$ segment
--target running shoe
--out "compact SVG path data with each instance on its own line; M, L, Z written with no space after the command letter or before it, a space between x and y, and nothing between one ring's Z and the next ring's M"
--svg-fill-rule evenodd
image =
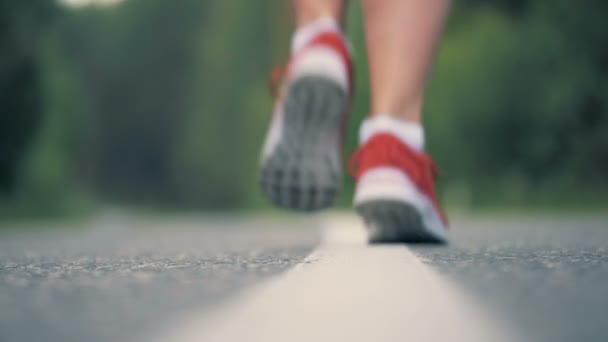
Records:
M304 47L294 54L286 67L275 69L272 76L271 89L276 99L271 123L262 152L260 180L262 190L266 197L277 206L282 208L310 212L327 208L333 204L341 181L341 154L343 130L353 87L353 66L349 47L344 37L338 32L328 31L317 35Z
M426 154L413 149L392 134L381 132L372 136L352 157L349 164L349 172L357 180L354 201L355 210L363 219L368 230L370 243L442 243L447 242L448 221L438 202L434 187L434 182L437 175L437 169L431 158Z

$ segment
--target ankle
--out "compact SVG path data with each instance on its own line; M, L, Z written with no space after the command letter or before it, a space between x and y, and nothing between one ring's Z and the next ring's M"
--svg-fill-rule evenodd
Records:
M292 52L295 53L305 46L320 33L327 32L335 32L341 34L341 28L336 19L330 16L322 16L317 19L307 24L297 28L293 35L292 42Z
M391 134L410 147L418 151L423 151L425 139L423 126L418 122L409 121L403 120L393 116L385 114L377 114L365 120L361 125L360 130L360 142L362 146L364 144L376 134L385 133Z

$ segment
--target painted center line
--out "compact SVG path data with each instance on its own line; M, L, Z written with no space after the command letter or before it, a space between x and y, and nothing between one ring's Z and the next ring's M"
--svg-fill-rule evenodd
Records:
M363 226L353 217L328 217L323 242L305 261L284 274L235 298L216 310L195 315L175 327L168 336L163 336L161 340L182 342L199 341L211 342L256 341L375 341L518 341L499 322L494 320L453 284L422 263L410 250L403 246L366 246Z

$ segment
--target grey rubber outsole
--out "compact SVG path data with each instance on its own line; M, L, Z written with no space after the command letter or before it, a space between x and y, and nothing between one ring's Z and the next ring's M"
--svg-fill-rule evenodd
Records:
M263 162L260 178L261 187L266 197L278 207L300 211L316 211L330 207L334 203L341 180L341 163L338 141L346 104L346 93L336 82L319 76L308 76L296 80L289 86L284 103L284 115L282 133L279 143L269 157Z
M373 244L383 243L444 244L446 241L438 237L427 229L424 225L421 215L417 209L408 203L392 200L375 200L356 205L355 210L364 220L369 233L369 242Z

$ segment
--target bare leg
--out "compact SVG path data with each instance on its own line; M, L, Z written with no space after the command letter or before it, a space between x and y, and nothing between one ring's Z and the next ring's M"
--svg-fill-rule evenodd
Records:
M450 0L362 0L364 13L370 75L372 114L386 114L412 122L420 123L425 85L442 29L443 23L450 4Z
M334 18L337 22L341 22L345 7L345 0L293 0L293 6L296 18L296 27L302 27L324 17L329 17Z

